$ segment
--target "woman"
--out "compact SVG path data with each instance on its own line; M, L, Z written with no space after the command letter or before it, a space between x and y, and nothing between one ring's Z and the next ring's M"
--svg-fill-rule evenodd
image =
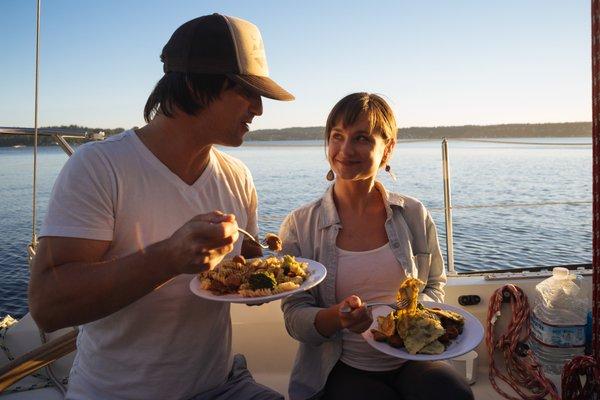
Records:
M473 399L472 392L464 380L447 363L406 361L379 352L368 345L360 334L370 327L373 319L363 302L381 301L393 302L400 284L409 274L427 283L422 287L421 298L441 302L444 296L443 287L446 281L441 253L433 220L423 205L417 199L388 192L376 179L377 171L383 167L389 172L389 161L395 145L397 128L392 110L380 96L366 93L355 93L345 97L335 105L327 120L325 135L330 170L326 178L334 181L322 198L293 211L283 222L280 233L283 244L283 252L316 260L325 265L328 272L324 282L311 290L285 299L282 303L287 331L300 343L290 383L290 398L295 399L319 398L334 399ZM351 312L341 312L343 306L350 306Z

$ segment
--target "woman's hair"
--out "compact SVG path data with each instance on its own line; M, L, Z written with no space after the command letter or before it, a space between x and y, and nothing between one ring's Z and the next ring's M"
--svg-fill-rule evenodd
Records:
M144 118L146 122L150 122L159 111L167 117L173 117L175 107L189 115L195 115L219 97L222 91L236 84L224 75L206 74L199 74L180 72L168 72L158 81L148 99L144 108Z
M365 115L369 121L371 133L379 133L386 143L392 140L396 141L397 133L397 124L392 109L388 104L380 95L363 92L358 92L346 96L339 101L332 109L327 119L325 130L325 140L328 144L330 133L334 126L341 122L344 127L352 126L360 116Z

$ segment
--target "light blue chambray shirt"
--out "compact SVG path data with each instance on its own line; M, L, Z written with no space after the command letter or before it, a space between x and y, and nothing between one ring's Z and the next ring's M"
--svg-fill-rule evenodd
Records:
M323 264L327 270L327 275L323 282L310 290L288 297L282 301L286 329L291 336L300 342L289 384L289 395L292 400L300 399L319 398L330 372L342 354L342 338L341 331L329 337L322 336L316 329L314 323L317 313L322 309L336 304L336 282L337 260L336 238L341 226L333 198L333 185L331 185L322 198L297 209L285 218L278 234L283 243L283 253L315 260ZM417 277L426 283L421 289L421 299L443 302L446 279L443 260L434 223L430 214L421 202L414 198L389 192L377 181L375 186L382 194L387 214L385 228L393 253L407 276Z

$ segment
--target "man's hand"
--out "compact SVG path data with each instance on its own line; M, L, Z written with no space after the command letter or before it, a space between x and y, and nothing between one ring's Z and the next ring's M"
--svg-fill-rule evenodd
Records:
M214 211L210 213L197 215L175 232L170 238L165 241L169 254L173 257L176 273L180 274L185 273L192 274L214 268L225 256L233 250L234 244L238 238L237 224L233 214L224 214L218 211Z
M345 328L355 333L360 334L369 328L373 321L372 314L362 302L362 301L356 294L348 297L338 304L338 312L341 328ZM351 312L344 312L340 310L345 306L349 306Z

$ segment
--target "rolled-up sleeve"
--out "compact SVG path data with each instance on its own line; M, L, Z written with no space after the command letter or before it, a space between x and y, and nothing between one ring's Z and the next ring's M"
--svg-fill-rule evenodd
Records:
M287 297L282 300L281 307L284 314L284 319L286 328L291 337L303 343L314 345L319 345L324 342L334 339L337 335L330 337L326 337L320 334L317 330L314 323L318 312L324 308L317 306L318 288L313 289L306 291ZM298 230L294 220L294 215L290 214L285 219L282 224L279 232L279 236L282 241L282 253L301 257L313 258L308 254L303 254L298 238Z
M426 218L426 230L428 246L431 256L431 261L429 274L427 282L422 294L424 300L428 300L438 302L444 302L444 289L447 279L441 250L439 244L437 232L434 221L428 211Z

